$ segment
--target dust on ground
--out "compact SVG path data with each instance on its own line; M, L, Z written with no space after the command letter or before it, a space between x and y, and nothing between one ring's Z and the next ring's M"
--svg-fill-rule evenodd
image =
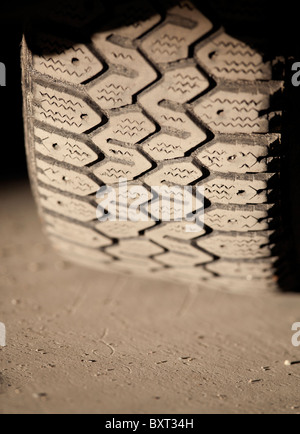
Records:
M138 278L106 274L65 263L51 248L42 232L30 191L26 182L2 186L0 194L0 322L5 323L7 330L7 347L0 349L0 413L161 413L300 413L300 364L300 349L292 346L292 324L300 320L300 297L296 295L266 295L259 297L222 293L207 289L150 281Z

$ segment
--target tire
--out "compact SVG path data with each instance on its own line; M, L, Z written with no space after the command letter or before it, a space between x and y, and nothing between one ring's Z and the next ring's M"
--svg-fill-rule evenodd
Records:
M176 281L201 283L214 288L237 291L256 290L261 292L277 289L281 266L279 241L281 229L280 203L281 99L284 85L276 59L267 59L255 47L228 34L191 1L167 2L168 7L145 1L119 4L113 12L101 4L76 9L73 1L47 10L47 21L38 15L33 25L29 26L23 41L22 56L25 128L29 167L33 188L45 229L53 245L69 260L102 270L139 274ZM185 232L185 222L100 222L96 220L97 192L102 185L116 186L120 177L126 177L131 185L140 185L149 195L151 185L174 185L203 187L205 192L205 227L199 234ZM116 22L109 17L121 17L121 22Z

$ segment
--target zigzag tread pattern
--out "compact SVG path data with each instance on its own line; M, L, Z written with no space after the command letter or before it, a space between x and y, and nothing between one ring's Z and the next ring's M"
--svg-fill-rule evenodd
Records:
M96 208L91 204L60 193L56 193L41 186L38 186L38 191L41 196L40 200L40 204L43 209L53 212L59 215L66 216L81 222L88 222L96 219Z
M214 235L207 238L203 238L198 241L197 245L202 248L207 249L219 257L229 259L255 259L266 258L270 256L272 246L269 243L268 237L266 234L254 233L249 234L237 233L236 235L228 234L230 235L222 234Z
M84 44L79 44L61 39L55 38L50 35L39 35L36 44L38 48L38 52L33 57L33 65L35 70L42 74L49 75L55 79L75 84L79 84L91 78L103 70L103 65L89 50Z
M264 62L261 54L244 43L228 35L223 31L213 35L208 42L199 45L196 50L196 56L200 64L205 64L205 67L211 74L220 79L231 80L244 80L248 81L265 80L270 80L272 77L272 68L270 62Z
M254 206L248 206L244 209L237 206L231 209L221 208L216 205L211 209L207 210L205 214L205 222L208 226L217 231L232 232L241 232L264 231L268 230L271 220L268 216L268 210L266 206L265 209L258 209Z
M102 121L101 116L94 111L83 99L54 89L36 84L34 87L34 112L36 119L53 127L79 134L91 129Z
M87 175L75 172L71 170L66 169L55 164L48 163L44 161L37 159L37 166L38 172L37 176L38 180L55 188L75 194L79 196L87 196L95 192L99 189L99 185L90 179Z
M271 85L272 67L256 49L228 35L223 30L209 33L214 26L191 1L171 1L164 21L147 0L137 8L134 0L123 11L121 22L113 18L110 31L100 29L91 36L90 43L80 43L42 33L39 41L41 53L31 56L33 73L31 79L33 92L31 126L36 163L36 187L40 195L39 204L45 216L47 230L54 245L67 257L100 268L107 264L116 270L137 272L137 267L150 275L200 283L205 280L216 287L255 280L267 286L274 273L273 246L270 242L270 200L269 173L275 144L280 142L280 134L270 134L271 99L280 86ZM145 203L153 198L150 187L191 186L194 196L196 186L203 186L206 210L193 227L186 222L174 221L179 209L178 198L171 205L169 223L161 218L168 210L165 202L156 199L154 210L155 221L97 221L97 191L102 184L115 187L124 177L132 186L135 182L146 191ZM75 27L84 25L92 18L85 10L72 10L72 2L67 6L69 23ZM133 195L127 202L123 194L114 217L123 219L137 197ZM59 5L51 15L60 22L63 11Z
M268 184L267 180L259 180L255 178L251 179L246 179L244 180L239 178L233 179L214 178L214 179L203 184L205 197L213 203L230 204L242 205L267 203L268 198L268 194L270 191L268 188Z
M269 108L270 104L270 95L258 92L254 94L250 92L244 91L237 93L233 91L228 91L224 90L216 90L204 97L201 102L195 105L195 113L202 121L206 123L213 132L218 133L240 134L269 133L269 120L267 114L261 114Z
M270 156L270 146L278 140L278 136L274 135L275 136L265 141L241 138L230 143L221 139L218 139L197 151L196 157L199 162L213 172L242 174L253 173L264 173L268 171L268 164L270 164L274 158Z
M67 138L58 134L52 133L51 134L44 130L36 127L34 130L35 144L36 151L47 157L53 158L58 161L65 162L77 167L83 167L97 160L97 154L89 148L86 144L79 140L72 139L71 137Z
M45 219L47 224L47 232L50 234L59 236L63 239L76 243L80 245L87 246L93 248L97 248L106 247L112 244L112 242L110 239L103 236L94 230L90 228L78 225L72 222L60 219L51 215L46 215Z

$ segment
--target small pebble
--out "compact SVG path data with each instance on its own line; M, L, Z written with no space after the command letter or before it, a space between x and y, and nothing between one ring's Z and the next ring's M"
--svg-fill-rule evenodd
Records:
M291 361L287 360L284 362L285 367L286 366L291 366L292 365Z
M43 400L47 400L48 396L46 393L34 393L33 396L33 398Z
M14 307L15 306L19 305L21 303L20 300L14 299L11 301L11 303Z
M36 349L36 352L42 354L42 355L46 355L48 353L44 351L46 350L41 349Z

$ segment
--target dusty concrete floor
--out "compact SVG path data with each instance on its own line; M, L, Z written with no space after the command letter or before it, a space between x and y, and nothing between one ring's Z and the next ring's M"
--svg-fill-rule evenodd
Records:
M291 342L293 322L300 321L300 297L295 295L279 295L258 297L225 294L208 290L191 288L105 274L67 264L50 248L41 230L28 185L24 182L1 186L0 199L0 319L7 327L7 347L0 349L0 413L241 413L300 413L300 363L289 367L284 365L285 360L300 361L300 348L294 348Z

